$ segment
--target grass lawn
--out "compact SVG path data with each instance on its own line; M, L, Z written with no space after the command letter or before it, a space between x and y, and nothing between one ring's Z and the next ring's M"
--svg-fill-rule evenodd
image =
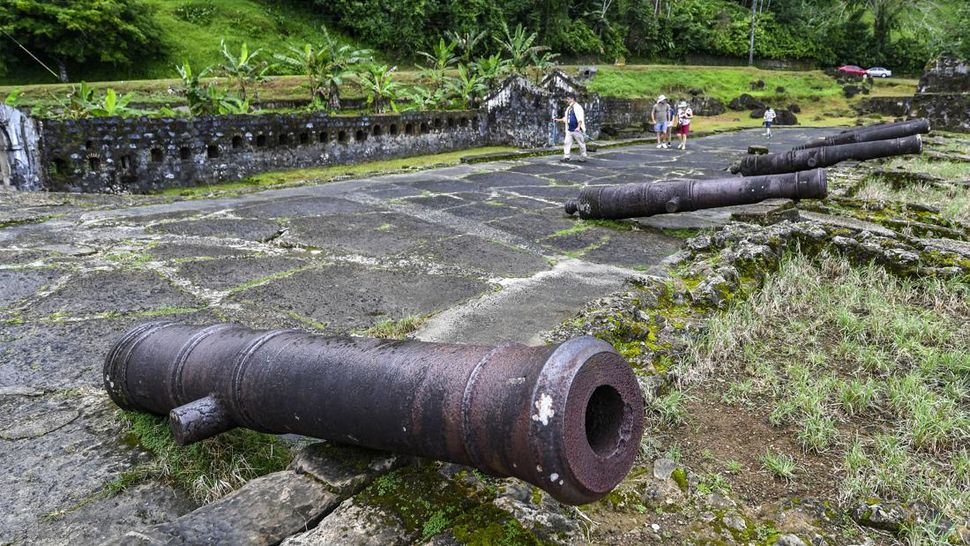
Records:
M970 375L970 285L932 280L902 280L877 267L852 267L846 259L823 254L816 260L797 253L786 258L781 268L753 298L710 320L708 333L693 345L693 358L684 363L693 375L705 379L726 378L710 402L721 405L720 413L753 415L756 421L771 424L766 437L752 437L743 444L762 452L759 458L763 471L795 483L818 481L821 469L838 501L846 504L872 498L903 503L922 501L938 508L944 516L960 522L970 511ZM911 543L938 543L931 521L907 529ZM780 451L764 450L770 444L785 447Z

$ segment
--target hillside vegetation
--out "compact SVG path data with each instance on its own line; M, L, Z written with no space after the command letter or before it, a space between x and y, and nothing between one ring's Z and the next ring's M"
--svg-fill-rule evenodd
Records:
M419 51L430 51L445 33L478 38L478 55L497 53L502 26L522 24L565 62L682 62L699 58L715 58L728 64L747 61L753 1L755 6L755 60L788 60L821 67L847 62L868 66L884 64L901 74L917 75L926 61L943 51L970 54L970 42L964 30L970 26L970 3L963 0L695 0L481 0L470 2L427 0L113 0L0 0L0 53L0 84L48 83L66 75L70 82L166 78L175 77L175 66L188 59L195 67L217 63L222 39L235 49L244 42L269 54L284 50L287 45L319 44L324 24L357 47L369 47L389 65L410 65L420 60ZM26 46L40 61L29 57L14 40ZM292 69L274 67L274 74L292 73Z

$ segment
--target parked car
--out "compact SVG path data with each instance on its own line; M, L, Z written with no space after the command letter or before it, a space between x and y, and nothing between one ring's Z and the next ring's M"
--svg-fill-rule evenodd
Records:
M865 71L870 77L874 77L887 78L892 76L892 71L883 67L872 67Z
M867 74L866 70L856 65L844 65L837 68L837 72L844 74L860 76Z

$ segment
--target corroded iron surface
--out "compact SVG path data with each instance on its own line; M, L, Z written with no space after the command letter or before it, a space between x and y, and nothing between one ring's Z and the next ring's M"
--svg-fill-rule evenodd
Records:
M750 155L743 158L738 165L732 166L732 172L739 172L745 176L764 175L796 172L808 169L828 167L847 160L856 160L861 161L879 158L910 154L919 154L922 150L922 142L920 134L902 138L817 147L774 154L758 155Z
M496 475L517 477L544 489L560 501L573 504L589 503L604 496L626 476L638 451L643 429L643 399L631 368L609 344L591 337L579 337L556 346L532 347L514 344L493 347L321 336L294 330L257 331L230 324L200 327L160 321L132 328L112 347L104 366L105 389L121 408L169 415L176 440L185 445L238 426L271 433L292 433L474 466Z
M903 122L882 124L846 130L841 133L794 147L793 150L801 150L826 146L848 144L900 138L921 134L930 133L930 122L925 119L917 119Z
M580 217L586 219L617 219L652 216L658 214L682 212L726 206L754 203L773 198L825 198L827 188L825 170L817 169L809 171L778 175L707 180L674 180L652 183L642 183L613 186L598 186L583 188L577 200L567 202L564 207L567 214L579 213Z

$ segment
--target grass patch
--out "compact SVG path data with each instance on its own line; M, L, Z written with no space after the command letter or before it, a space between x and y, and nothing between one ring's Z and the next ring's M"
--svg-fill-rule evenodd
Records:
M926 204L937 208L945 219L970 225L970 188L955 186L947 188L922 184L907 185L897 189L891 184L870 176L863 184L855 194L856 198L868 201L889 201Z
M763 467L774 476L790 481L794 479L797 466L795 460L789 455L771 450L767 450L760 458Z
M838 474L842 499L877 499L928 503L955 521L970 511L970 486L966 448L970 432L970 286L966 282L900 279L877 267L852 267L846 259L823 254L816 259L793 253L784 259L780 269L753 298L712 319L705 337L693 342L691 367L701 379L715 371L738 374L737 386L727 392L749 396L774 425L787 428L806 450L834 452L844 460ZM761 462L772 474L789 479L790 465L776 454L764 455Z
M389 319L381 321L367 329L358 332L358 336L371 337L390 339L404 339L410 334L416 331L426 322L429 317L423 316L411 315L398 320Z
M504 146L492 146L428 155L368 162L350 165L342 165L264 173L253 176L239 182L199 186L190 188L171 188L160 191L161 195L197 198L209 197L213 195L239 193L284 187L309 183L319 183L328 182L338 178L355 177L437 167L458 165L461 157L470 153L485 152L504 152L516 149Z
M136 412L120 411L119 416L128 428L124 441L133 446L139 446L154 455L154 459L119 477L108 485L108 490L116 493L143 479L154 479L171 484L188 492L195 501L201 503L212 502L238 488L251 479L286 468L292 458L289 450L277 437L248 430L236 429L198 443L183 447L176 444L169 427L167 418Z

